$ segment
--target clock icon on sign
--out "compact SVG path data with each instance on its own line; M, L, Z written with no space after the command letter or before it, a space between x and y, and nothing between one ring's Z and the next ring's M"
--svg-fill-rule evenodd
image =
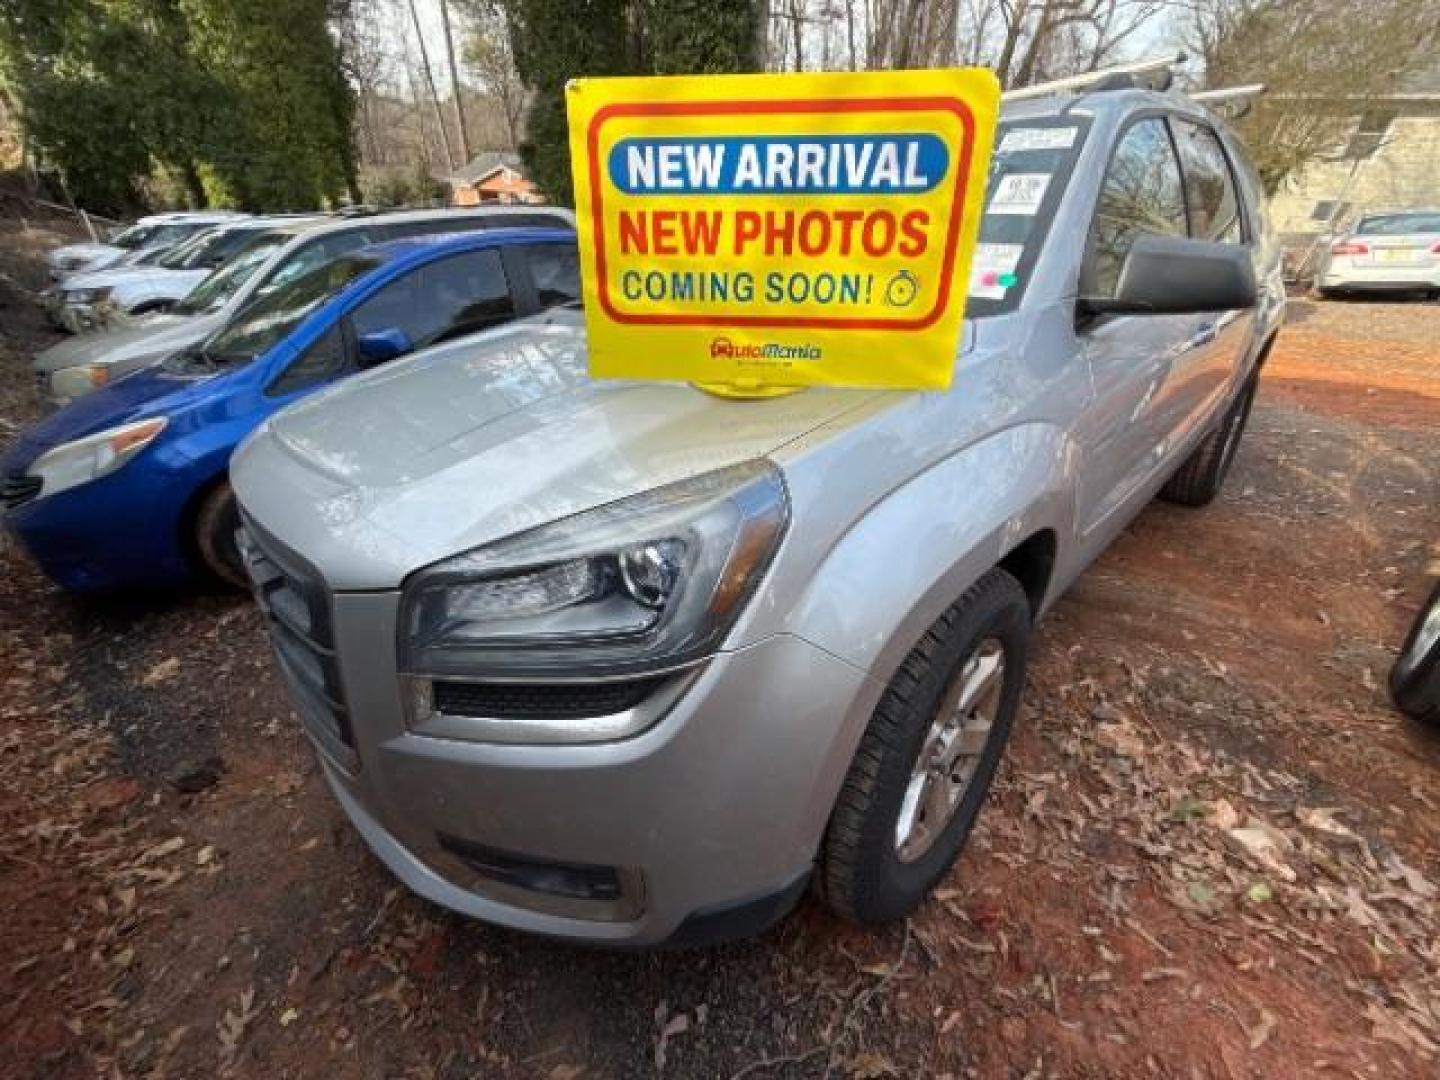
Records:
M910 305L916 299L919 289L919 280L907 270L901 270L893 276L887 284L885 291L885 301L889 306L902 307Z

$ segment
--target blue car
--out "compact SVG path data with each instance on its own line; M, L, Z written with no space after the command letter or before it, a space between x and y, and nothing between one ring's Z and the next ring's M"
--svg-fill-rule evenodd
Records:
M4 522L52 580L76 591L176 585L206 573L237 585L244 580L234 539L238 519L227 476L230 453L266 417L337 379L423 348L580 298L574 233L565 230L511 229L397 240L346 254L259 297L204 342L87 396L26 432L0 463L0 499Z

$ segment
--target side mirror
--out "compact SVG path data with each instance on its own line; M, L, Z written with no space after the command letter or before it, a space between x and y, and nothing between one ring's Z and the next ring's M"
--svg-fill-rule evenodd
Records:
M407 334L399 328L391 327L360 335L357 340L357 349L361 367L369 367L379 365L411 351L413 344Z
M1257 302L1257 287L1250 251L1241 245L1144 234L1136 239L1123 263L1115 297L1079 298L1079 309L1086 314L1184 314L1252 308Z

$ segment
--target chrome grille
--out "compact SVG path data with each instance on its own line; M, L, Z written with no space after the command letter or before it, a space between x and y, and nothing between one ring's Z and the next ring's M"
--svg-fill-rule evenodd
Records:
M237 537L244 564L269 632L276 656L307 729L335 761L353 772L358 766L350 720L336 661L328 591L318 573L301 558L247 519Z

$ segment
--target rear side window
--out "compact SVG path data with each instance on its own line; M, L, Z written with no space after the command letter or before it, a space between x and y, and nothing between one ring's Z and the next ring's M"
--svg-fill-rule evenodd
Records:
M266 292L297 278L337 256L367 245L371 242L371 235L363 229L347 230L321 238L299 248L273 270L269 278L260 285L259 292Z
M425 265L394 280L356 308L351 317L356 337L396 328L404 333L416 349L490 327L515 317L514 306L500 255L494 248L455 255Z
M533 244L524 248L536 292L536 300L541 309L561 304L579 302L581 295L578 250L573 244Z
M1432 234L1440 232L1440 213L1416 212L1367 217L1361 220L1355 231L1357 234L1374 235Z
M1108 298L1115 293L1124 259L1137 238L1143 234L1186 237L1189 233L1184 193L1179 165L1165 122L1157 116L1136 122L1122 136L1108 166L1093 221L1081 278L1082 295Z
M1230 243L1242 243L1243 237L1240 211L1235 181L1225 154L1214 132L1209 127L1176 117L1172 125L1182 164L1191 231L1193 238Z

